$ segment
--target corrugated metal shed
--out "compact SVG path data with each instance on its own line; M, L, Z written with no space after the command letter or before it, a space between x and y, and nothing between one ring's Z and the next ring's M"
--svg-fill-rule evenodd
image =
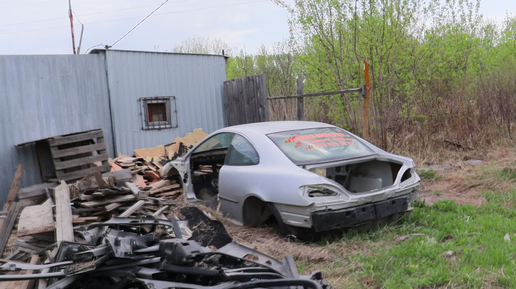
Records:
M206 55L184 54L153 52L141 52L109 50L95 52L106 55L109 91L111 99L115 139L117 153L132 155L134 149L152 147L157 145L171 143L177 136L181 137L196 128L201 128L208 133L225 126L225 117L223 107L223 83L226 79L225 57L220 55ZM142 130L139 97L176 96L178 127L159 130Z
M34 55L0 56L0 206L2 206L11 184L17 164L21 163L26 167L22 178L21 187L41 182L37 156L33 145L16 147L16 144L34 141L54 136L99 128L103 129L109 155L113 155L111 124L104 55L100 54L93 55Z

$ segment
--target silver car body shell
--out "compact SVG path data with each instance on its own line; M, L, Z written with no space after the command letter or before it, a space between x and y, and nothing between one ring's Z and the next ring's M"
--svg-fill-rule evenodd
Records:
M265 202L274 204L284 223L293 226L310 228L312 225L311 214L315 212L340 210L377 202L397 197L406 197L409 204L417 200L417 190L421 180L414 170L415 165L412 159L388 153L380 149L357 136L351 134L371 150L371 154L331 162L301 166L294 164L270 139L267 134L283 131L314 128L335 127L326 123L293 121L291 122L268 122L234 126L218 130L209 135L182 157L168 163L162 168L162 175L166 176L173 166L183 178L184 195L186 200L196 200L190 174L190 157L193 151L207 139L217 134L228 132L242 135L253 145L259 155L259 164L247 166L237 166L223 165L219 173L219 197L222 213L239 223L243 223L243 205L248 198L255 197ZM402 165L393 185L378 190L361 193L351 193L338 183L332 180L313 173L310 169L327 167L336 165L360 163L372 160L394 162ZM342 194L335 197L308 198L302 194L300 188L307 185L329 185L337 188ZM412 170L410 178L401 182L401 178L405 170Z

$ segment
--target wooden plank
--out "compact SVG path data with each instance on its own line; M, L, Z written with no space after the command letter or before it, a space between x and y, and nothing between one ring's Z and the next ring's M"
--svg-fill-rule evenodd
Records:
M56 171L80 166L85 165L92 164L99 161L107 161L108 157L107 153L103 153L103 154L85 157L71 160L63 161L61 161L54 159L54 163Z
M132 182L139 188L143 188L147 187L147 183L146 185L144 178L140 175L136 174L135 176L135 180Z
M170 208L168 207L170 206L166 205L162 207L155 212L152 216L156 218L160 218L160 217L166 209Z
M118 196L120 197L111 198L103 200L97 201L93 201L85 202L81 203L81 206L84 207L88 207L103 206L112 203L121 202L125 202L135 200L136 198L135 196L131 194L132 195Z
M10 207L8 216L6 219L2 219L3 225L1 228L0 233L0 258L3 253L3 252L11 234L12 229L18 216L21 206L22 205L18 202L14 202Z
M267 88L267 83L266 76L267 75L263 74L262 79L259 90L260 94L260 105L259 110L260 108L260 114L262 118L260 121L269 121L269 103L267 97L268 97Z
M54 196L56 204L56 221L55 225L56 229L56 240L59 246L61 241L68 241L73 242L75 241L73 232L72 217L72 213L70 203L70 197L69 188L67 184L62 180L60 185L54 189Z
M24 168L23 164L19 164L15 172L11 186L11 187L8 194L5 205L4 204L3 210L5 211L9 210L9 209L11 205L14 201L18 192L19 188L19 186L22 176Z
M93 175L97 182L97 184L101 190L102 189L109 187L109 185L102 177L101 173L99 172L95 172Z
M53 158L58 158L76 155L79 154L97 151L102 150L106 150L106 144L102 142L103 143L99 143L82 146L75 147L66 149L62 149L58 150L54 149L53 154Z
M101 172L105 172L109 171L110 165L108 164L104 164L104 165L76 171L68 173L63 173L57 172L57 175L58 179L66 181L74 180L82 178L93 173L97 171Z
M135 212L145 204L145 202L144 200L140 200L134 204L129 208L121 214L120 213L119 217L128 217Z
M23 236L36 234L46 232L53 232L55 229L54 219L53 216L51 203L47 201L41 205L31 206L24 208L21 213L18 224L17 233L18 237Z
M98 222L100 221L100 217L75 217L77 218L73 218L72 221L73 224L81 224L89 222Z
M161 156L165 155L165 146L163 145L158 145L157 147L151 148L135 149L134 152L136 157Z
M118 186L123 184L123 183L131 181L133 178L133 174L132 174L130 169L123 169L123 170L112 172L103 173L102 176L103 177L105 178L114 177Z
M44 141L40 141L35 143L35 148L38 159L39 166L40 170L40 174L43 181L45 181L52 176L52 174L48 172L45 163L45 153L48 152L49 148L48 142Z
M134 183L130 182L126 182L125 185L128 189L129 188L135 197L138 198L140 191L140 190Z
M123 205L121 204L123 203L112 203L110 204L105 206L106 211L108 212L113 210Z
M150 185L151 189L151 191L158 189L162 187L167 186L171 184L171 181L169 180L160 180Z
M157 195L161 196L159 197L172 196L182 193L182 189L177 190L168 192L161 193Z
M82 201L91 201L95 199L95 197L93 195L89 195L81 194L79 198Z
M51 139L49 139L49 145L54 146L66 144L87 140L103 137L103 132L100 128L99 130L95 130L77 134L65 136L58 136Z
M46 189L49 188L53 188L57 186L59 184L55 183L40 183L42 184L37 184L32 186L19 189L18 193L18 197L20 200L22 199L34 197L44 195L46 194Z
M161 177L159 173L151 170L147 171L144 171L144 174L148 176L148 178L152 179L153 180L157 180L161 179Z
M35 283L35 279L31 280L15 281L10 282L6 289L30 289L34 288ZM40 264L40 260L39 255L34 255L31 257L30 264L33 265L38 265ZM18 275L31 274L35 273L36 270L21 270L18 274Z
M149 192L150 195L152 195L168 191L181 187L181 185L179 184L171 184L173 185L168 185L157 189L151 190Z

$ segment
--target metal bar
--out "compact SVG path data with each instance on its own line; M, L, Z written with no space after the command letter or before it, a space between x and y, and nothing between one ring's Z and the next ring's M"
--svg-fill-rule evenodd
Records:
M173 227L175 238L183 239L181 238L183 238L182 234L177 218L174 216L172 216L171 221L173 225Z
M31 274L11 275L0 275L0 281L19 281L37 279L42 279L60 277L64 277L66 273L62 272L57 272L55 273L47 273Z
M328 92L321 92L309 94L299 95L286 96L272 97L266 98L269 100L291 99L293 98L306 97L320 96L331 95L346 93L362 92L362 88L357 88L347 89Z
M74 264L73 263L73 261L62 261L64 262L46 264L36 265L27 263L9 262L5 263L4 265L0 266L0 269L6 270L10 270L12 271L17 269L26 270L39 270L61 266Z

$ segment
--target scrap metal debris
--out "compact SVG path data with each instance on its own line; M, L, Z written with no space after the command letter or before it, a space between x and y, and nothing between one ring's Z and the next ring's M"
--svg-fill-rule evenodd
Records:
M34 265L3 260L4 264L0 266L0 273L15 272L22 270L40 271L40 273L13 275L5 274L0 276L0 281L11 281L36 279L45 280L47 288L172 288L211 288L215 289L244 288L290 288L295 285L299 288L330 289L330 285L324 281L320 272L315 272L307 276L300 276L291 257L278 260L232 241L221 223L217 223L210 235L213 240L226 240L216 245L205 237L198 238L201 242L213 244L208 248L194 239L177 238L181 235L178 220L160 220L147 215L139 218L126 218L114 217L107 221L76 227L73 231L82 237L80 242L61 241L55 252L53 260L40 265ZM185 209L199 220L207 218L202 211L194 207Z

